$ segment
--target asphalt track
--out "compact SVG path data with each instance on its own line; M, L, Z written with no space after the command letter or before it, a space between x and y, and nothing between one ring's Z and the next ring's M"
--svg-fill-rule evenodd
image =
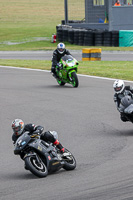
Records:
M80 84L78 88L74 88L69 85L62 87L58 86L56 81L49 72L32 70L27 70L16 68L12 68L0 67L0 131L1 135L0 140L0 200L56 200L54 199L63 200L133 200L133 126L130 122L125 123L121 122L113 101L113 90L112 88L113 80L82 76L78 76ZM42 179L36 177L28 171L24 170L23 162L19 157L13 154L13 145L11 139L12 132L11 129L11 121L16 118L21 118L27 123L32 123L44 125L46 130L55 130L59 133L59 138L63 145L73 153L77 161L77 168L72 171L61 170Z
M16 59L33 60L51 60L53 51L0 51L0 59ZM101 54L101 60L104 61L133 61L133 52L131 51L102 51ZM70 50L71 54L78 60L81 61L82 59L82 50Z

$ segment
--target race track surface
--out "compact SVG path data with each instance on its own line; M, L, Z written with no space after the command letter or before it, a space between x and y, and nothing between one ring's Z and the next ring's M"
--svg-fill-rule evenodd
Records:
M0 51L0 59L13 59L36 60L51 60L52 58L53 51L45 51L41 50L43 51ZM104 61L133 61L133 52L131 51L102 51L101 54L101 60ZM83 60L82 59L82 49L80 50L70 50L71 54L79 61Z
M74 88L68 84L63 87L58 86L56 81L49 72L38 71L18 69L12 69L0 67L0 108L1 112L0 117L0 156L1 160L0 165L0 200L56 200L54 199L63 200L133 200L133 126L130 122L125 123L121 122L113 101L113 90L112 88L113 80L99 79L89 77L78 76L79 80L79 88ZM44 178L40 179L36 177L24 169L23 162L19 157L13 154L13 145L11 139L12 132L11 127L11 121L16 118L21 118L27 123L32 123L44 125L45 130L55 130L59 133L59 138L63 145L73 153L77 161L77 168L72 171L61 170Z

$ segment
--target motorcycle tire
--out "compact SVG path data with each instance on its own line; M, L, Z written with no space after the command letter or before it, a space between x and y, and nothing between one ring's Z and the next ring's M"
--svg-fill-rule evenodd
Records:
M79 84L77 74L74 72L73 71L71 75L72 81L73 82L71 82L73 86L74 87L78 87Z
M58 78L57 81L60 86L64 86L65 84L66 83L60 80Z
M40 178L46 177L48 175L48 171L46 165L41 161L42 162L38 163L35 156L32 155L25 158L25 164L28 169L29 170L36 176Z
M63 167L65 170L69 171L70 170L74 170L76 167L76 161L74 157L69 150L65 149L65 151L70 153L71 155L70 154L70 159L66 159L64 158L65 163Z

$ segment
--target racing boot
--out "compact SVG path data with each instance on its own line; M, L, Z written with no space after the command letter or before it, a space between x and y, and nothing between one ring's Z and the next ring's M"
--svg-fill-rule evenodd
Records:
M53 144L57 146L56 147L60 150L60 152L62 155L65 151L65 149L62 145L57 139Z
M56 79L59 79L59 76L55 73L53 73L53 77Z

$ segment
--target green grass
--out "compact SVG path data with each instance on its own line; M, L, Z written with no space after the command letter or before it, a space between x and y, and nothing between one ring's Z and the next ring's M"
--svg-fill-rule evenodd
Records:
M64 20L64 0L26 0L0 0L1 9L0 12L0 51L5 50L3 51L10 50L49 50L54 50L57 44L50 43L51 38L52 34L56 32L56 26L61 23L61 20ZM84 0L80 1L70 0L67 2L71 3L70 11L69 15L70 19L82 19L84 15ZM100 47L104 50L118 50L133 51L133 47L125 47L127 48L121 47ZM80 49L84 48L83 46L73 45L66 43L67 47L70 49ZM41 37L45 37L49 39L49 41L32 41L36 38L40 38ZM8 45L7 42L18 42L22 44ZM80 9L79 11L75 13L75 9ZM25 41L25 43L21 43Z
M129 80L133 81L133 75L132 77L133 71L133 61L93 61L95 62L89 61L79 61L78 73L81 74L97 76L104 77L112 78L117 79ZM33 60L7 60L1 59L0 61L0 65L12 66L19 67L31 68L35 69L50 70L51 68L51 61Z
M0 16L0 50L13 50L32 49L33 45L35 46L35 49L41 49L45 44L38 46L43 43L36 42L33 44L32 42L26 43L19 45L10 45L2 44L2 42L12 41L13 42L21 42L25 40L28 41L35 37L47 37L50 39L52 35L52 33L56 32L56 26L62 22L60 21L64 19L64 1L62 0L57 0L55 3L55 0L21 0L0 0L1 9ZM49 44L51 45L50 41ZM31 49L30 47L31 44Z
M1 44L0 45L0 51L14 51L31 50L53 50L57 47L57 43L51 43L50 39L49 41L46 41L28 42L20 44L13 45ZM101 48L103 52L104 51L133 51L133 47L105 47L101 46L97 47L91 46L81 46L69 44L68 42L65 42L66 48L70 50L82 50L84 48ZM24 40L21 41L24 42Z

